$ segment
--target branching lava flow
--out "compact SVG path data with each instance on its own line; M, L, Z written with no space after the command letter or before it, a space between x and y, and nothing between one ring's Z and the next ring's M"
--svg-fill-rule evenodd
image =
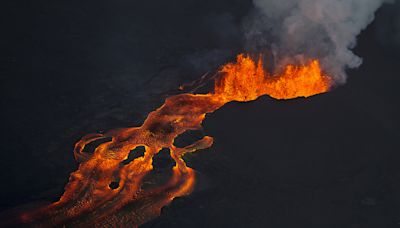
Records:
M181 94L167 98L162 106L149 114L142 126L123 129L114 130L104 134L93 134L83 137L75 146L74 153L75 157L80 164L78 170L72 173L64 193L59 201L40 209L22 214L19 218L19 223L45 227L61 225L69 225L75 227L98 226L107 226L120 227L125 225L138 226L158 215L162 207L168 204L176 197L182 196L190 193L195 183L195 173L191 168L187 167L182 157L186 153L191 153L211 146L214 138L207 136L187 147L179 148L174 145L174 139L185 131L199 129L207 113L211 113L218 109L225 104L232 101L249 101L254 100L263 95L268 95L277 99L287 99L310 96L328 91L331 84L330 78L322 73L318 60L313 60L302 66L287 65L280 75L271 75L264 71L262 60L254 61L250 56L238 55L236 63L228 63L220 69L221 76L215 82L214 92L206 94ZM141 187L143 179L153 168L153 156L164 148L168 148L171 156L176 164L174 168L172 177L165 183L151 189L143 190ZM139 157L127 164L122 164L128 157L130 151L140 146L145 146L144 156ZM93 154L87 153L83 150L88 143L105 138L111 138L111 141L103 143L96 148ZM118 187L112 189L109 184L118 178Z

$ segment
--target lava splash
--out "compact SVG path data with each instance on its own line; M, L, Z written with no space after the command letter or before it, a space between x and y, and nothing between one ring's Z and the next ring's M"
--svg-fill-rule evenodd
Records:
M175 197L179 197L189 194L195 185L195 171L188 167L183 159L184 153L191 153L210 147L213 143L213 137L206 136L191 145L181 148L174 145L175 138L187 131L200 129L206 114L214 112L225 104L232 101L252 101L265 94L277 99L290 99L298 97L306 97L329 91L331 84L330 77L322 73L318 60L311 60L308 64L300 66L288 65L279 75L271 75L264 70L262 59L256 61L251 57L243 55L238 55L236 63L229 63L220 68L220 77L216 79L214 91L206 94L182 94L169 97L162 106L149 114L142 126L115 130L102 134L92 134L84 137L76 143L74 151L75 158L80 164L78 170L72 173L64 193L58 201L47 206L19 215L16 224L43 227L64 226L81 227L94 226L98 227L109 226L113 227L138 226L159 215L161 208L170 203ZM168 148L170 155L175 162L172 172L172 176L164 183L150 189L142 189L143 178L153 170L153 157L164 148ZM108 138L112 140L100 144L91 155L84 151L85 146L92 142ZM131 150L142 146L146 149L144 155L126 163ZM118 186L113 189L109 184L118 180Z

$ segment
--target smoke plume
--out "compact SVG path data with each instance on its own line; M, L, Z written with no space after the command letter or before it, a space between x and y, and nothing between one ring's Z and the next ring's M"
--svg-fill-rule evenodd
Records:
M255 7L254 12L249 19L245 22L245 26L247 47L250 51L261 50L269 50L271 58L271 64L277 71L281 65L289 63L301 63L311 58L319 58L325 71L333 77L336 83L344 83L346 79L345 69L350 68L356 68L362 63L362 59L354 54L351 49L355 47L357 35L374 19L374 13L386 0L287 0L283 1L267 0L253 0Z

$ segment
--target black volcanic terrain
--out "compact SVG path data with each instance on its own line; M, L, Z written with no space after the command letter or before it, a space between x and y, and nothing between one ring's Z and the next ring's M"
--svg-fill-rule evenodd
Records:
M18 207L57 200L62 193L70 173L78 168L72 153L74 143L88 133L106 131L115 128L140 125L150 111L158 107L169 94L177 93L178 86L185 82L189 82L235 58L236 54L244 50L240 30L241 22L251 7L251 1L214 1L174 0L170 1L123 1L57 2L35 1L34 5L21 6L15 1L4 2L9 10L3 14L11 22L5 27L3 36L6 46L2 54L1 103L2 134L0 138L0 178L2 182L0 194L0 208L2 212ZM397 44L381 37L391 36L394 31L384 26L397 11L385 6L377 12L376 19L360 36L355 52L365 60L360 68L348 72L348 82L325 94L287 101L278 101L265 96L248 103L233 102L205 118L203 133L215 138L212 148L185 157L189 166L197 171L197 187L190 196L176 199L162 210L161 216L147 223L144 227L357 227L400 227L400 135L399 76L400 54ZM161 158L157 163L169 166L169 159Z

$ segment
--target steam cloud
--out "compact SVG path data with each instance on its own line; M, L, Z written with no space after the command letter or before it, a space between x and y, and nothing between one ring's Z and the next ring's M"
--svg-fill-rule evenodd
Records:
M274 60L270 62L277 70L282 64L291 63L298 63L311 58L318 58L321 62L324 69L335 79L336 83L344 83L346 79L345 69L358 67L362 63L362 59L354 54L351 49L355 47L357 35L374 19L374 13L386 0L287 0L283 1L269 0L253 0L256 10L246 22L245 27L247 48L251 51L263 49L269 50Z

